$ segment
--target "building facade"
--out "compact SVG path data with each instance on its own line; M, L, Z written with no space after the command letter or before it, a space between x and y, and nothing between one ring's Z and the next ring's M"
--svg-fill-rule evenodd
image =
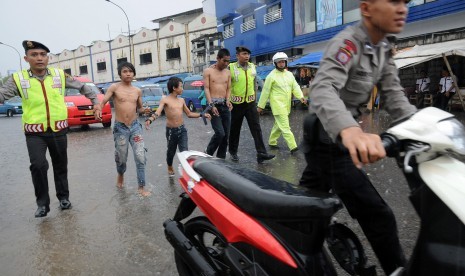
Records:
M119 80L117 66L120 62L129 61L133 63L136 69L138 79L188 72L192 72L200 64L205 63L206 57L201 55L193 55L193 41L206 35L217 33L216 19L214 15L204 14L202 8L170 16L152 20L159 27L155 29L143 28L129 38L121 34L111 41L97 40L89 46L80 45L76 50L64 50L58 54L50 54L50 65L64 69L68 74L86 77L96 83L105 83ZM209 59L215 54L211 53Z
M352 24L360 19L359 0L238 0L234 1L222 0L215 0L218 23L218 31L223 33L225 47L232 51L239 45L247 45L251 50L254 61L259 65L269 63L272 55L278 51L285 51L291 58L318 51L323 51L327 41L349 24ZM405 47L413 43L418 43L418 39L429 35L447 32L465 27L462 19L465 15L465 0L412 0L409 4L409 13L407 25L403 33L399 37Z

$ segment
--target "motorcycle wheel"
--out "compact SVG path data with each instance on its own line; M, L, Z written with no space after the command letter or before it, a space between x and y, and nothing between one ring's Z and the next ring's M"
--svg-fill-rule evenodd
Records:
M205 217L196 217L185 223L184 228L185 234L200 251L210 263L212 267L220 269L219 275L230 275L226 272L229 270L222 260L224 249L227 245L227 241L214 225ZM196 276L200 274L190 268L175 251L175 261L178 272L180 276Z
M362 245L355 233L343 224L338 223L334 223L329 226L328 236L326 238L327 245L329 250L339 264L345 271L351 275L364 275L365 266L367 262L367 258ZM368 271L373 268L369 268Z

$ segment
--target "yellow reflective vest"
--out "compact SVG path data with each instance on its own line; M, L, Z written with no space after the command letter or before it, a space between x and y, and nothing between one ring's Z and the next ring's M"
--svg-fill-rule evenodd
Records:
M256 73L255 64L248 62L248 69L245 71L237 62L229 64L229 67L231 75L231 89L230 102L234 104L239 104L245 101L248 103L255 101L255 79Z
M23 117L22 115L23 130L27 133L38 133L45 132L50 128L53 132L57 132L68 127L67 116L67 108L64 97L65 89L65 76L62 69L48 67L46 76L43 81L33 77L31 72L26 69L13 74L13 78L22 98Z

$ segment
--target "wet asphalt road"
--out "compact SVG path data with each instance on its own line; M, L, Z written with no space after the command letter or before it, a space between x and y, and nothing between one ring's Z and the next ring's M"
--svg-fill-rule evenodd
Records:
M61 212L55 194L52 167L49 171L51 210L47 217L38 219L33 216L36 206L29 168L29 162L24 136L21 130L21 116L11 118L0 116L0 144L2 148L0 156L0 181L1 185L0 204L0 275L177 275L172 250L164 236L162 222L174 214L181 190L175 179L169 179L166 170L166 161L165 117L161 118L154 123L151 130L144 133L144 138L147 149L146 184L152 195L142 199L137 193L137 184L133 155L129 154L128 167L125 176L125 186L122 190L115 188L116 176L112 130L95 123L86 131L74 127L68 135L69 178L70 198L74 208ZM365 168L379 192L392 207L397 217L401 241L407 254L410 253L415 241L418 227L418 219L408 201L408 190L404 178L392 160L386 159ZM239 152L241 165L251 167L277 178L296 184L306 164L302 154L290 155L282 139L279 143L282 149L269 151L278 155L275 159L265 164L256 164L254 144L246 123L244 121ZM188 130L189 149L203 151L213 133L210 125L205 127L201 119L186 119L185 124ZM385 128L390 121L383 112L365 116L360 123L367 131L376 132ZM301 124L306 111L294 110L291 115L291 125L298 143L302 138ZM273 122L271 113L260 117L265 143L268 138ZM346 222L360 233L357 223L349 218L344 210L337 214L339 221ZM376 260L370 251L363 235L359 235L367 247L370 263L376 264ZM175 158L175 167L179 164Z

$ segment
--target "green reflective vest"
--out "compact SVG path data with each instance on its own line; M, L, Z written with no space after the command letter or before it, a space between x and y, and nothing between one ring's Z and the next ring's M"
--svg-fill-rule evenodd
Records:
M35 133L46 132L50 127L52 131L56 132L68 127L67 116L67 107L64 100L65 86L65 76L63 70L55 68L47 68L47 74L42 82L33 77L31 72L26 69L13 74L14 80L22 98L23 117L22 115L23 130L27 133Z
M255 64L248 62L248 69L245 71L237 62L229 64L229 67L231 75L231 89L230 102L234 104L238 104L243 103L245 100L247 103L255 101L255 79L256 73Z

